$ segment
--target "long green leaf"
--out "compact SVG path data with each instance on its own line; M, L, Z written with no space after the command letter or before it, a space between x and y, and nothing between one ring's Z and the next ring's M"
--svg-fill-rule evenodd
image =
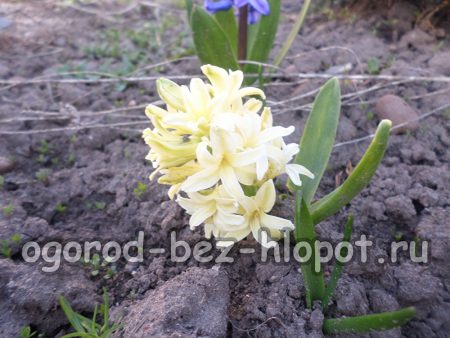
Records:
M192 12L193 4L193 0L185 0L186 9L187 13L187 17L189 22L190 25L192 23L190 23Z
M272 49L278 26L280 14L280 8L281 0L269 0L270 12L269 16L262 16L258 23L249 26L247 49L248 51L248 60L260 62L264 63L267 62L270 52ZM246 74L253 74L258 72L259 65L247 64L244 68Z
M279 66L284 58L291 47L302 26L309 8L312 0L305 0L302 6L302 8L297 17L293 27L290 33L279 52L275 59L274 64L275 66Z
M324 312L327 310L329 302L333 294L339 279L342 273L344 263L338 260L336 260L335 266L332 272L329 280L326 286L322 303L322 307ZM353 225L353 215L350 215L345 225L344 230L343 243L349 243L351 238L352 231ZM348 253L348 248L343 246L342 251L342 256L346 257Z
M75 313L70 305L67 301L63 296L59 296L59 301L60 305L69 321L74 329L78 332L85 332L85 330L77 315L77 313Z
M408 307L397 311L353 317L334 319L328 319L324 321L323 330L324 334L331 334L343 332L354 333L365 333L373 331L387 330L404 325L415 316L416 312L415 307Z
M323 271L316 272L314 267L316 262L315 249L316 236L314 226L306 202L304 201L302 192L298 191L296 195L295 210L295 238L297 243L304 242L308 244L311 248L311 256L309 260L301 263L301 269L307 292L307 305L310 309L314 300L323 300L324 288ZM306 253L306 249L302 248L299 251L299 256L303 258Z
M103 309L103 321L104 321L102 330L103 330L109 326L109 297L106 288L103 288L103 305L102 303Z
M295 191L299 189L303 190L303 197L308 205L314 196L320 181L327 166L336 135L341 105L339 80L332 78L322 87L314 102L312 110L307 120L300 142L300 150L295 159L295 163L305 166L308 169L315 175L314 179L304 178L302 187L298 187L289 181L288 185L290 189Z
M193 38L197 53L198 56L202 64L210 64L227 69L237 70L239 67L229 40L224 31L215 18L209 14L199 6L194 5L192 9L191 19L190 21L193 34Z
M237 59L237 54L238 34L237 25L234 13L234 9L232 8L227 11L219 11L214 15L217 21L227 36L234 54Z
M363 189L367 186L375 173L383 157L388 144L392 124L390 120L382 120L378 127L375 136L364 155L354 170L342 185L312 205L311 210L314 225L327 218L335 213L348 203Z

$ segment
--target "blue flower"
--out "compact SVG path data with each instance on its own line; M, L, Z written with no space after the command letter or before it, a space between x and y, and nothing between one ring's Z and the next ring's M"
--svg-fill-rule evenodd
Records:
M249 8L248 13L248 23L252 24L256 23L259 19L261 15L265 15L265 16L270 14L270 8L269 3L265 0L205 0L205 8L209 13L213 14L219 11L226 11L230 9L233 5L238 9L241 7L248 5Z
M241 6L249 5L249 12L255 12L260 15L265 15L265 16L270 14L270 7L267 1L268 0L234 0L234 5L238 8L243 7Z
M217 0L219 1L211 0L205 0L205 8L209 13L213 14L219 11L226 11L230 9L233 5L233 1L231 0Z

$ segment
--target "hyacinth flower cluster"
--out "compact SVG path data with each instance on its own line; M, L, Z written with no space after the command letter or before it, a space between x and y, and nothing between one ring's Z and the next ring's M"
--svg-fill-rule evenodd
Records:
M211 14L214 14L220 11L228 11L233 7L238 10L244 6L248 6L248 15L247 19L248 23L252 25L258 22L261 16L262 15L266 16L270 14L270 6L267 0L206 0L204 5L206 10Z
M166 110L151 104L145 110L154 127L144 130L143 137L150 149L147 159L151 161L155 169L151 178L159 173L158 183L170 185L169 196L177 201L190 215L190 227L194 229L203 223L206 237L214 236L219 239L218 246L229 245L246 237L251 233L258 241L261 237L261 230L265 229L271 238L279 239L283 230L295 228L290 220L270 215L276 198L274 178L285 173L295 185L302 186L301 176L314 178L313 174L303 166L290 162L299 150L298 144L286 144L282 138L294 132L294 127L273 126L271 111L268 107L263 107L264 92L258 88L248 87L241 88L244 74L240 71L229 71L210 65L206 65L201 68L210 83L197 78L192 79L189 86L180 86L166 79L159 79L157 86L159 94L166 104Z

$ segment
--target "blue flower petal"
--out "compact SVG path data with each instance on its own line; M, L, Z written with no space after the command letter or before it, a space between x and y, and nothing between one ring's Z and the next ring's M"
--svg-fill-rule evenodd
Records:
M247 0L234 0L234 6L238 8L242 7L248 4L249 1Z
M263 15L267 15L270 14L270 7L267 1L268 0L248 0L249 3L251 7L257 11L259 13Z
M205 0L205 8L209 13L213 14L219 11L225 11L230 9L233 5L233 1L231 0L220 0L216 1L212 0Z
M261 16L261 14L255 10L250 10L248 14L248 24L254 24L258 22Z

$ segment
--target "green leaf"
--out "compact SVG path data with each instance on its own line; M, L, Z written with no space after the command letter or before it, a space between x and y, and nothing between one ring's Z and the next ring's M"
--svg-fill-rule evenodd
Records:
M295 210L295 238L297 243L304 242L311 248L311 257L304 262L301 262L301 270L305 282L307 293L307 305L310 309L314 300L323 300L324 288L324 280L322 271L316 272L315 269L316 260L315 249L316 236L314 226L306 203L303 197L303 193L299 190L296 195ZM303 259L306 255L306 250L303 246L299 251L299 256Z
M312 0L305 0L303 3L302 8L297 17L293 27L276 58L273 64L276 66L279 66L284 58L291 47L300 30L302 26L309 8Z
M226 34L215 18L200 7L194 5L191 17L191 26L193 34L193 38L197 53L198 56L202 64L210 64L227 69L237 70L239 67L229 40Z
M311 210L314 225L327 218L335 213L348 203L363 189L368 185L376 171L383 157L388 144L389 137L392 124L390 120L382 120L378 127L375 136L361 160L350 175L342 185L312 205Z
M189 23L190 25L191 23L190 21L192 16L193 0L186 0L185 3L186 4L187 16Z
M248 60L260 62L264 63L267 62L269 55L272 49L276 34L280 15L280 0L269 0L270 12L269 16L262 16L258 23L249 26L248 35L247 52ZM247 74L253 74L258 72L259 65L246 64L243 71Z
M375 75L379 74L380 70L380 64L378 59L374 58L370 58L367 62L367 69L370 75Z
M374 331L387 330L404 325L415 316L416 312L415 307L408 307L397 311L353 317L334 319L328 319L324 321L323 330L324 334L332 334L341 332L356 333L364 333Z
M227 36L234 54L235 58L237 58L238 31L233 7L229 11L219 11L214 15L217 21Z
M329 280L326 286L322 303L322 307L324 312L327 310L329 302L333 294L343 269L344 263L338 260L336 260L335 266L332 272ZM352 231L353 225L353 215L350 215L345 225L344 230L343 243L349 243L351 238ZM345 245L341 250L341 256L346 257L348 253L348 249Z
M82 324L79 319L77 315L77 313L75 313L70 305L67 301L63 296L59 296L59 302L67 318L72 326L76 331L81 333L81 332L85 333L85 331Z
M327 166L334 142L336 134L340 112L341 105L339 81L335 78L332 78L322 87L315 99L312 110L307 120L300 142L300 150L295 159L295 163L305 166L308 169L315 175L315 179L303 178L301 188L288 181L288 187L294 191L301 189L303 192L303 197L308 205L314 196L320 181Z
M103 314L104 326L107 327L109 326L109 297L106 288L103 288L103 305L102 303L103 309Z

